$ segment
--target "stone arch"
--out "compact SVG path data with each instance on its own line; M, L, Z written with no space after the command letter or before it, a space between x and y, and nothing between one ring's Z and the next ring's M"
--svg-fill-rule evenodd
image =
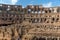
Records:
M57 38L54 38L50 37L52 38L47 38L47 40L57 40Z
M38 40L45 40L47 39L43 37L39 37Z
M31 39L33 40L37 40L39 39L35 36Z
M49 10L49 13L51 13L51 10Z

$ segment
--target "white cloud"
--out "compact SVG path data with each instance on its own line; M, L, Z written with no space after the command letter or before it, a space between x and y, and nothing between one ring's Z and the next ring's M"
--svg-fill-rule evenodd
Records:
M15 3L19 0L11 0L12 5L13 4L17 4Z
M19 1L17 0L1 0L0 3L3 4L1 3L6 4L13 4L13 5L17 3Z
M27 5L33 5L34 1L32 1Z
M52 7L52 2L50 2L46 4L43 4L43 7Z

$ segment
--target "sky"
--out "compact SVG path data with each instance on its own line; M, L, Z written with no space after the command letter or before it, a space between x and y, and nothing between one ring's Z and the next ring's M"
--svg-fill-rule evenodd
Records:
M23 5L21 6L26 7L28 5L43 5L45 7L51 7L56 6L60 6L60 0L0 0L0 4L5 4L18 5Z

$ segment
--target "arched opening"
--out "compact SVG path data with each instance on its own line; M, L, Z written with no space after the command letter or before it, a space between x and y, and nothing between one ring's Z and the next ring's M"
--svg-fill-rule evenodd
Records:
M0 26L7 26L12 24L0 24Z
M33 40L38 40L38 38L36 36L31 39Z
M39 40L47 40L45 38L41 38L40 36Z
M52 21L55 21L55 18L52 18Z
M52 40L57 40L57 38L53 38Z
M47 38L47 40L57 40L57 38Z
M33 40L46 40L46 39L41 37L37 38L36 36L31 39Z
M49 10L49 13L51 13L51 10Z
M58 22L59 18L56 18L56 22Z
M47 13L47 11L44 12Z

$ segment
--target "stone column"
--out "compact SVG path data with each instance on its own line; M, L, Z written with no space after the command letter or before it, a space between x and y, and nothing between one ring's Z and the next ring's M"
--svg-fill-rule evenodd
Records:
M47 40L47 36L46 39Z
M54 13L57 13L57 8L54 8Z
M49 9L47 9L47 13L50 13L49 11L51 10Z
M57 37L57 40L59 40L59 37Z

